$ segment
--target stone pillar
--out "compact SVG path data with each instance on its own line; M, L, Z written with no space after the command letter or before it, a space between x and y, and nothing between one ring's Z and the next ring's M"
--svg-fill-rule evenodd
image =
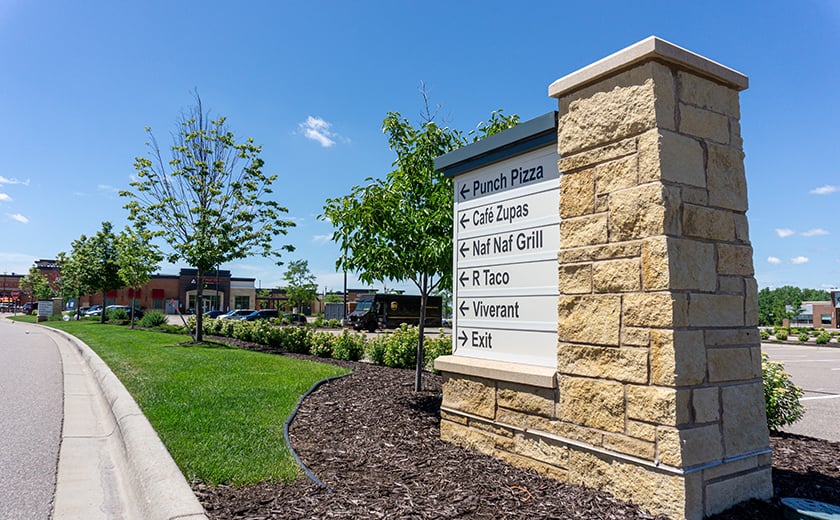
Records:
M747 499L772 497L769 440L765 417L757 323L757 292L746 216L747 196L739 122L739 91L747 88L746 76L656 38L650 38L553 83L548 92L559 101L558 140L560 179L560 228L557 369L447 356L435 364L444 374L441 438L574 483L598 488L675 519L699 519Z
M757 292L746 215L747 195L739 121L739 91L747 87L747 77L654 37L553 83L548 92L559 101L558 143L561 177L560 312L558 335L559 398L556 417L601 440L601 446L622 456L582 451L570 456L570 481L603 489L677 518L700 518L752 497L765 498L772 496L768 432L766 427L757 326Z

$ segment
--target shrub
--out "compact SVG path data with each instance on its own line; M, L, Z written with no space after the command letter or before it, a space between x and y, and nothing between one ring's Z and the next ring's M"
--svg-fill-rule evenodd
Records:
M158 328L161 332L177 334L187 334L187 330L181 325L173 325L168 323L159 326Z
M401 324L399 328L387 338L387 345L384 356L384 365L396 368L410 368L416 366L416 350L419 337L418 327Z
M424 342L424 360L426 368L434 371L434 360L443 355L450 355L452 352L452 337L444 335L441 331L440 337L432 338L427 337Z
M167 323L167 318L165 314L161 312L157 311L151 311L146 313L140 321L141 326L149 328L153 328Z
M341 321L337 319L331 319L326 322L326 326L330 328L340 328L341 326Z
M278 342L278 347L287 351L306 354L310 353L312 331L307 327L284 327L279 329Z
M334 341L335 343L336 336L328 332L317 332L312 335L310 349L310 353L315 356L325 358L332 356Z
M831 340L831 336L827 333L826 332L822 332L817 336L816 341L817 344L827 344Z
M775 335L776 339L784 341L788 339L788 333L786 329L781 328L775 330Z
M345 329L340 336L337 336L333 347L332 357L336 359L357 361L363 357L365 352L365 335L361 333L353 333Z
M760 335L760 339L765 341L769 339L770 335L768 331L763 329L760 329L759 333Z
M111 309L107 310L107 320L112 321L127 321L131 318L128 313L125 309L121 308L117 308L115 309Z
M385 353L387 349L388 341L388 337L383 335L384 336L378 336L368 341L365 346L365 352L368 359L373 363L377 365L385 365Z
M783 363L769 360L767 354L762 354L762 375L767 416L767 422L769 429L776 431L783 426L791 424L801 419L804 414L804 408L799 401L803 395L801 387L794 385L790 380L790 374L784 371Z
M808 332L800 332L798 336L798 340L803 343L807 342L809 340L810 336Z
M319 316L310 324L313 328L316 328L323 327L325 323L323 318Z

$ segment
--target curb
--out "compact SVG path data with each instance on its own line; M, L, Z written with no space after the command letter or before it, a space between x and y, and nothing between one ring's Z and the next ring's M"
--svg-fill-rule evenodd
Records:
M124 463L117 469L134 495L135 500L126 499L133 508L137 518L160 520L182 519L187 520L207 520L206 513L181 472L148 420L124 386L96 353L82 341L66 332L48 327L41 327L51 333L55 333L69 342L77 351L90 370L107 404L107 409L116 425L112 436L123 456Z

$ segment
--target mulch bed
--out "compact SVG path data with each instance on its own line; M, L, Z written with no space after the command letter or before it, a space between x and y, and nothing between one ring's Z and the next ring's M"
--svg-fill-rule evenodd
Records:
M417 519L660 519L602 492L560 482L477 453L442 442L439 437L440 376L424 372L424 391L414 393L414 371L386 368L368 364L317 359L351 368L353 375L324 384L304 401L290 429L291 442L301 459L330 490L325 490L304 477L290 484L263 484L239 487L193 483L193 489L211 519L250 519L394 518ZM840 443L787 434L772 435L774 485L777 497L794 496L840 504ZM719 520L784 518L781 506L776 498L769 502L749 501L714 517ZM239 345L265 351L263 346Z

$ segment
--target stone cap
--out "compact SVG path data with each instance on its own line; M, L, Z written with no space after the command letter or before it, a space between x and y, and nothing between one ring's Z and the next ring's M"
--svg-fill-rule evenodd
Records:
M555 378L556 369L546 367L454 355L447 355L436 358L434 365L435 369L445 372L529 385L537 387L550 388L556 388Z
M688 70L739 91L748 88L748 77L725 66L654 36L651 36L643 40L553 82L548 88L549 96L557 98L646 61L656 60L672 64Z

